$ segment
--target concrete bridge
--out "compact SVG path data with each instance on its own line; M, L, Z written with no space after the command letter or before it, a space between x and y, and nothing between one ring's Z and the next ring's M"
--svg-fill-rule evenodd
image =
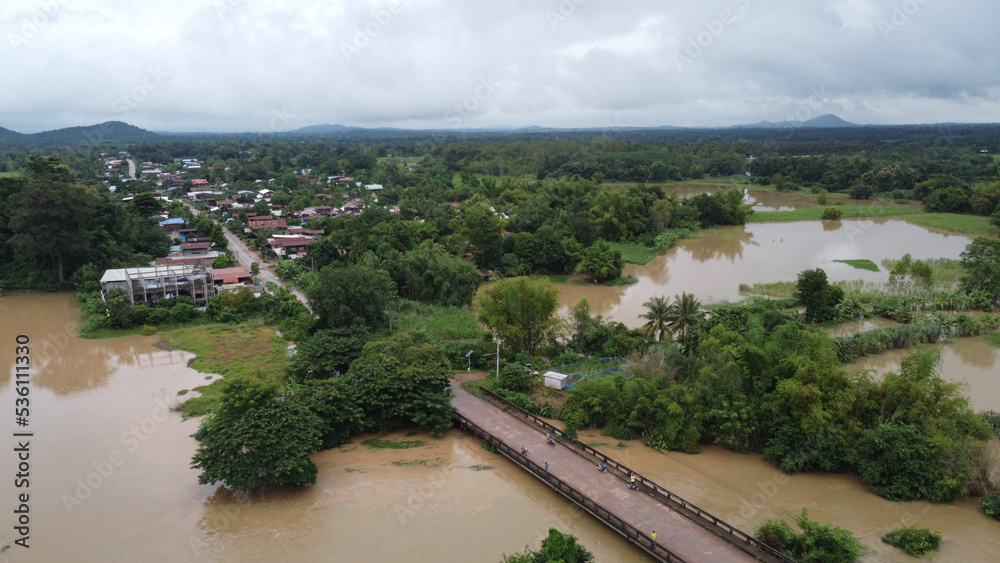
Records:
M599 451L576 440L545 421L522 410L486 389L481 390L483 399L470 394L453 381L451 386L456 395L453 401L458 425L490 442L498 451L572 501L659 561L699 563L762 561L770 563L795 563L790 558L695 506ZM626 485L633 474L639 484L639 491L633 491ZM546 433L558 437L554 447L546 442ZM608 472L597 471L597 463L607 464ZM521 448L527 448L527 455L521 454Z

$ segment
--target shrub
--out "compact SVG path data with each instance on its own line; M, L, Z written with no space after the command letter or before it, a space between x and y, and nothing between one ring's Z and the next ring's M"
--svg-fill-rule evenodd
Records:
M981 507L984 513L1000 521L1000 495L994 492L986 495L982 498Z
M842 210L832 207L827 207L822 214L821 219L826 220L840 220L843 214Z
M140 334L147 336L155 334L157 330L154 326L148 325L143 325L140 329Z
M941 539L941 535L928 529L918 529L914 527L908 527L892 531L883 535L881 540L911 555L918 556L925 554L928 551L939 547Z
M857 539L850 531L834 526L824 525L809 519L807 511L804 507L796 522L803 531L801 534L795 532L788 524L781 520L767 520L755 531L755 535L765 543L784 552L802 563L850 563L860 557L860 545Z

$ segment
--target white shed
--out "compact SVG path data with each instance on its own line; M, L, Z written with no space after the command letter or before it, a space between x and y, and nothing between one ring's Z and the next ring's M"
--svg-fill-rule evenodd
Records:
M544 375L544 385L551 388L560 389L565 388L566 382L569 376L567 375L552 371L547 371Z

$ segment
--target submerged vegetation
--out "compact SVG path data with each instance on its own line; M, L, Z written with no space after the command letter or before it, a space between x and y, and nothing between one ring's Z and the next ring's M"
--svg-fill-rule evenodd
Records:
M810 519L807 511L804 507L796 522L803 532L797 532L783 520L770 519L756 529L755 536L766 544L771 546L802 563L852 563L861 556L860 542L850 531L834 526L825 525Z
M879 266L870 260L864 259L846 259L844 260L834 260L834 262L843 263L851 266L855 268L875 272L880 272Z
M929 529L916 528L912 526L892 531L882 535L881 540L899 549L910 555L917 556L921 556L932 550L937 549L940 545L941 539L941 535Z

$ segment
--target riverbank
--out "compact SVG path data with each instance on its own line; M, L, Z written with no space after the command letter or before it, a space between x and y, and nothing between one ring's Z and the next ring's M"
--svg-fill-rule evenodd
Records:
M289 344L274 327L254 321L240 324L214 324L176 329L162 333L162 341L171 348L187 351L196 355L187 366L200 372L221 375L227 377L250 377L262 381L279 380L283 379L289 356ZM217 378L210 384L196 387L185 391L198 392L199 396L187 399L180 408L184 418L203 415L216 404L221 394L222 378Z

